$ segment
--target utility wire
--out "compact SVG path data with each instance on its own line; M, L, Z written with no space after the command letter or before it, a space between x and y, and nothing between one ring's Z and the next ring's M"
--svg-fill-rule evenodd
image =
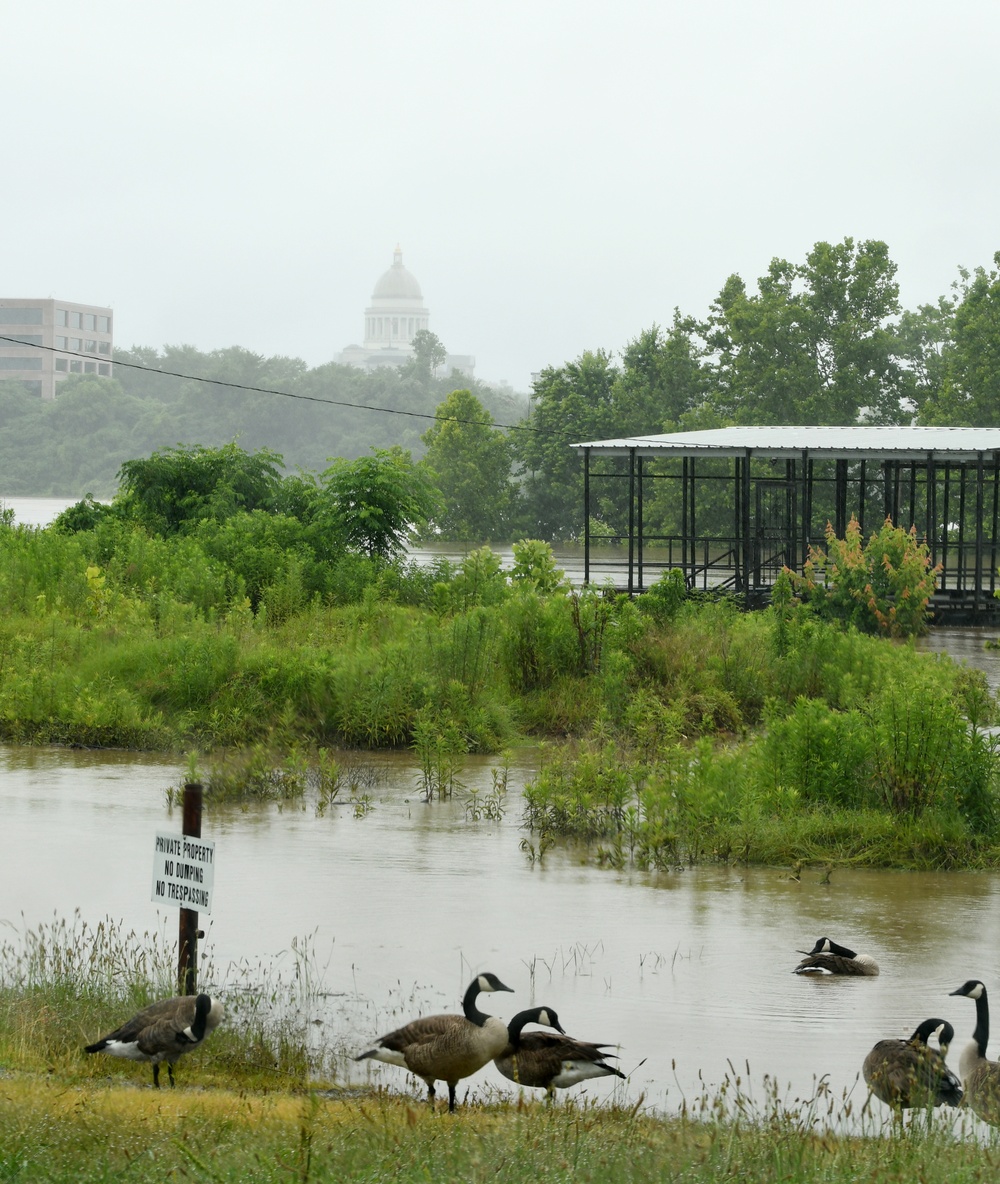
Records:
M482 421L363 404L257 386L154 368L133 362L109 359L110 364L151 374L176 377L181 379L255 393L259 393L342 407L424 419L442 423L451 422L476 426L485 426ZM94 361L94 355L61 349L56 347L23 341L18 338L0 334L0 342L22 346ZM491 420L488 426L511 431L525 431L543 435L556 436L562 433L526 424L509 424L499 423Z

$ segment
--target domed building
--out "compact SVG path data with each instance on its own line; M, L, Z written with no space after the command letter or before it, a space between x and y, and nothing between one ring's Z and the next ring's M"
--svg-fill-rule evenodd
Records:
M400 366L414 357L412 343L416 332L429 329L429 312L424 303L420 286L415 276L403 265L401 248L397 244L391 267L380 276L375 285L369 306L365 309L363 346L352 344L344 349L336 359L339 363L370 370L385 366ZM449 355L439 372L447 374L456 369L471 378L474 370L474 358L469 355Z

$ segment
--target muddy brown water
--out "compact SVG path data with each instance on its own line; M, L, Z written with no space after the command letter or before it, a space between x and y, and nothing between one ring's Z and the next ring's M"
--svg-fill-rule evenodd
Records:
M581 1038L618 1044L627 1085L606 1079L575 1087L572 1094L603 1101L612 1096L671 1112L714 1091L732 1074L760 1102L772 1083L785 1101L821 1096L814 1113L842 1115L847 1096L856 1122L867 1093L858 1078L864 1055L878 1038L908 1035L922 1019L937 1014L955 1025L952 1066L974 1026L974 1004L948 995L967 978L980 976L1000 1001L1000 875L978 873L905 873L835 870L828 884L815 869L795 881L782 869L705 867L665 873L605 870L588 864L580 850L559 846L534 865L522 851L520 789L533 770L531 752L515 759L504 819L470 822L461 790L449 802L422 803L413 761L406 753L365 757L381 774L367 816L339 804L319 815L311 799L303 807L207 810L203 834L217 843L215 903L202 952L219 993L240 990L260 967L294 974L303 947L316 990L309 1005L317 1041L340 1050L334 1066L343 1081L374 1081L422 1096L424 1087L397 1068L349 1060L373 1037L420 1013L456 1009L472 973L492 969L517 993L480 998L504 1018L535 1003L554 1006L567 1030ZM79 914L91 927L110 917L128 929L176 934L177 910L158 908L149 900L155 830L180 828L179 812L166 807L165 789L181 781L182 765L133 754L0 747L0 940L17 941L25 927ZM791 974L797 955L823 934L875 956L883 973L874 979L803 979ZM984 669L994 690L1000 685L1000 653L983 648L996 631L941 628L917 644ZM516 1090L490 1067L466 1083L480 1096ZM470 759L462 779L489 792L490 761ZM871 1121L877 1127L885 1115L876 1102Z
M310 1005L316 1038L347 1053L416 1014L457 1009L463 988L475 972L489 968L517 992L480 998L504 1018L535 1003L554 1006L567 1030L581 1038L618 1044L627 1086L600 1079L572 1091L599 1100L614 1095L670 1112L713 1091L734 1071L760 1101L768 1074L786 1100L814 1097L817 1085L838 1103L846 1094L857 1111L867 1095L857 1078L864 1055L877 1038L906 1035L929 1015L951 1019L957 1034L952 1061L974 1025L974 1005L948 994L970 976L996 986L1000 978L1000 876L957 872L928 874L835 870L828 884L812 869L797 882L781 869L705 867L659 874L599 869L572 848L553 849L534 865L521 850L520 787L532 769L530 752L515 761L503 821L470 822L461 790L448 802L423 803L409 756L373 756L381 776L369 814L357 818L350 806L231 809L207 811L203 833L217 842L215 902L203 951L218 991L243 989L247 966L294 967L293 941L309 950L309 971L321 992ZM75 911L91 926L109 917L129 928L176 933L176 910L158 908L149 900L155 830L180 828L179 812L167 809L164 790L181 779L179 766L133 755L54 749L0 749L0 938ZM792 975L797 953L826 933L874 956L883 968L879 978L810 980ZM335 1068L345 1081L372 1080L422 1096L422 1087L396 1067L355 1064L341 1054ZM490 1067L467 1083L480 1095L515 1090ZM477 759L463 773L466 783L490 790L490 762Z

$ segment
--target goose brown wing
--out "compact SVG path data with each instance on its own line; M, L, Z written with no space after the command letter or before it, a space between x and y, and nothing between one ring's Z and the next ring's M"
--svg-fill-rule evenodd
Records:
M199 1043L186 1034L185 1029L190 1025L181 1017L161 1019L146 1026L138 1036L137 1043L139 1050L148 1055L172 1051L180 1053Z
M839 975L856 976L865 976L871 973L855 960L838 955L825 953L804 957L795 969L796 973L825 972Z
M982 1120L994 1126L1000 1126L1000 1064L992 1061L985 1061L976 1067L965 1082L965 1094L967 1103Z
M531 1052L545 1052L561 1060L572 1059L577 1060L602 1061L610 1057L616 1058L616 1054L603 1052L610 1045L581 1041L571 1037L552 1033L533 1032L521 1037L519 1050Z
M195 996L178 996L155 1002L142 1009L130 1019L98 1042L118 1041L129 1043L137 1041L146 1030L173 1017L180 1020L180 1030L190 1025L195 1019Z
M863 1078L874 1094L889 1105L905 1105L916 1079L918 1060L914 1049L903 1040L887 1039L877 1043L866 1057L863 1066Z
M405 1054L408 1048L435 1041L457 1024L465 1024L469 1022L459 1015L440 1014L419 1018L380 1038L377 1043L384 1048Z

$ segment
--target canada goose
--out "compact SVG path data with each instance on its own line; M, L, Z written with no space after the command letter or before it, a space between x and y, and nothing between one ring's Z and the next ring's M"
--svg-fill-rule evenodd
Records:
M801 951L805 956L794 970L795 974L828 974L852 976L878 976L879 967L869 955L858 954L826 937L820 937L811 951Z
M170 1083L174 1087L173 1065L180 1056L198 1046L225 1017L222 1003L205 994L172 997L149 1005L115 1030L84 1049L86 1053L104 1052L114 1056L152 1064L154 1086L159 1088L159 1064L166 1061Z
M492 974L483 972L471 982L463 998L464 1016L445 1014L422 1017L382 1037L370 1048L355 1057L355 1061L370 1058L405 1067L424 1080L428 1087L428 1100L433 1107L436 1079L447 1081L449 1093L449 1112L455 1111L455 1089L458 1081L476 1072L502 1051L508 1042L508 1031L503 1021L478 1010L475 1000L480 992L513 991Z
M926 1108L944 1104L957 1107L963 1096L960 1080L947 1068L945 1061L948 1047L955 1036L952 1024L937 1018L923 1021L908 1039L887 1039L879 1041L866 1056L863 1065L863 1076L873 1094L893 1109ZM931 1035L937 1035L941 1051L933 1049L926 1043Z
M519 1012L508 1024L508 1044L499 1056L494 1058L494 1064L504 1076L520 1085L545 1088L550 1102L556 1088L566 1088L584 1080L604 1076L626 1077L618 1069L606 1063L609 1054L602 1051L606 1046L577 1040L566 1035L553 1009L541 1007ZM523 1026L534 1022L555 1028L559 1035L546 1032L522 1033Z
M974 999L976 1003L977 1020L972 1039L961 1053L959 1068L965 1091L966 1102L981 1119L993 1125L1000 1125L1000 1063L986 1059L986 1052L989 1036L989 1013L986 987L980 980L968 980L958 989L949 994L965 996Z

